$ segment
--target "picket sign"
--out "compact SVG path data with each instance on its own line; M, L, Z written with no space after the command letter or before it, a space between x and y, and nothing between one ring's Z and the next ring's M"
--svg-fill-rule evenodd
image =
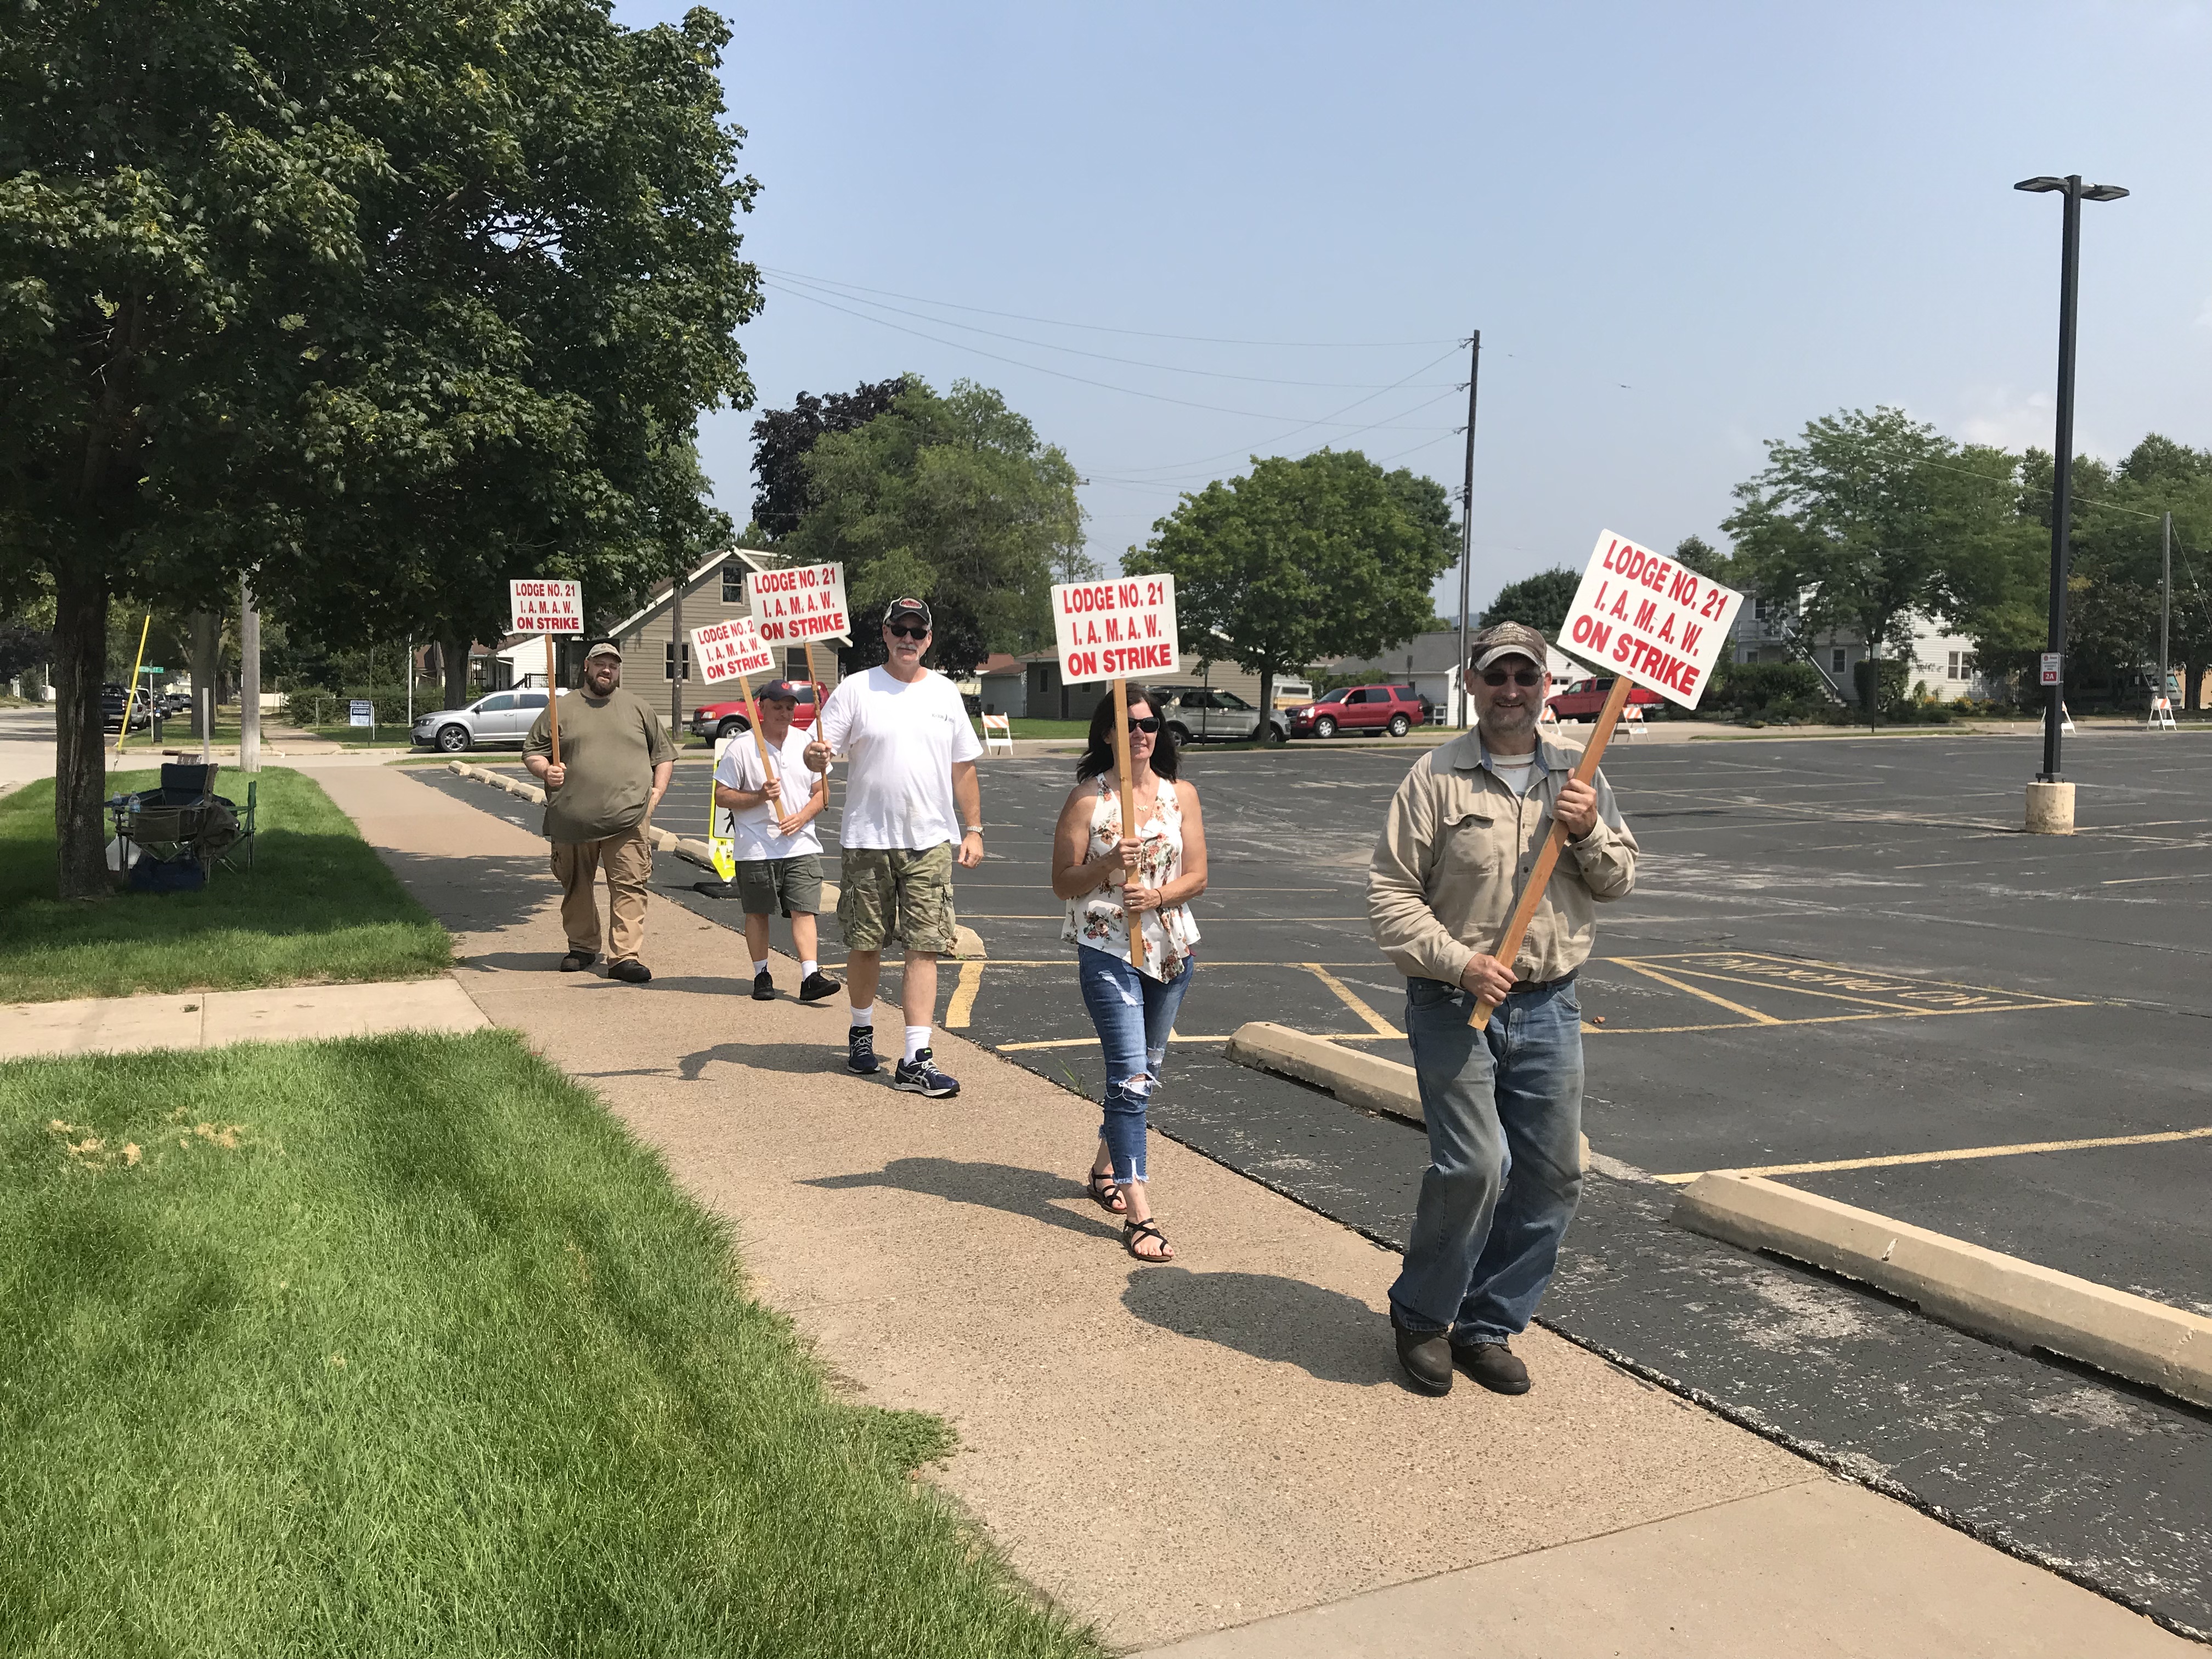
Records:
M580 582L558 579L510 580L511 633L516 635L543 634L546 639L548 714L551 764L561 765L556 636L585 632Z
M2172 711L2172 698L2161 696L2154 698L2146 722L2146 729L2179 730Z
M1009 715L985 714L981 718L986 755L1001 749L1010 756L1013 753Z
M764 779L778 781L781 790L775 804L780 832L793 807L766 745L757 703L750 681L753 674L774 672L775 652L763 640L760 628L752 617L737 617L690 629L694 660L700 665L702 679L708 683L736 678L744 701Z
M1741 594L1608 531L1601 534L1557 641L1558 647L1614 677L1572 779L1589 783L1627 702L1632 682L1686 708L1696 708L1743 599ZM1491 955L1510 968L1544 894L1566 836L1563 826L1554 818L1521 895ZM1496 1006L1478 998L1468 1024L1486 1027Z
M817 688L818 718L820 684L812 653L815 640L851 640L852 624L842 565L836 562L747 572L745 585L747 602L763 641L772 648L799 643L804 650L809 683Z
M718 805L714 799L714 787L710 781L708 793L709 823L708 842L711 864L718 877L726 884L734 878L736 866L734 855L734 811ZM713 766L709 780L718 774L720 763L729 746L739 739L734 737L715 738L713 746Z
M1127 679L1133 675L1179 671L1180 660L1174 578L1167 574L1139 574L1085 582L1054 585L1050 589L1060 676L1063 684L1112 681L1115 711L1114 733L1123 836L1136 837L1127 725ZM1123 906L1133 964L1141 966L1147 953L1140 926ZM1109 884L1125 881L1125 872L1117 869L1109 875Z

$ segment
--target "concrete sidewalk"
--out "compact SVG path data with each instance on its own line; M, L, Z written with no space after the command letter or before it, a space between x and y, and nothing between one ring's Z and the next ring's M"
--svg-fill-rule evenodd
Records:
M485 1012L602 1094L694 1197L732 1222L752 1291L789 1314L833 1372L872 1403L939 1412L958 1428L961 1448L938 1475L1031 1582L1121 1645L1199 1656L1797 1653L1963 1655L2179 1654L2195 1650L2142 1618L1822 1471L1538 1329L1520 1344L1538 1381L1530 1396L1506 1401L1466 1384L1442 1401L1412 1395L1399 1381L1382 1310L1396 1256L1173 1143L1154 1139L1155 1201L1181 1255L1173 1267L1139 1267L1078 1184L1097 1133L1097 1108L956 1037L938 1036L939 1059L966 1085L958 1098L933 1103L842 1073L842 1006L754 1005L740 937L664 902L647 919L648 987L550 971L562 945L543 842L392 769L360 768L320 780L419 897L461 935L459 981Z
M479 1029L489 1022L451 976L405 981L320 985L0 1005L0 1060L161 1048L205 1048L234 1042L317 1040L407 1030L459 1031Z

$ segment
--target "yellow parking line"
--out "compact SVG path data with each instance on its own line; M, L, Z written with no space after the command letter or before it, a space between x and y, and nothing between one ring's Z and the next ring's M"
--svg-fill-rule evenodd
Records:
M1320 963L1309 962L1298 964L1312 974L1350 1009L1364 1021L1374 1034L1395 1037L1401 1034L1388 1021Z
M998 1052L1009 1052L1083 1047L1095 1044L1098 1039L1092 1037L1029 1041L993 1045ZM1233 1034L1210 1035L1171 1033L1171 1042L1179 1042L1225 1043L1232 1040ZM1340 1034L1317 1033L1313 1035L1334 1042L1376 1040L1381 1033L1358 1033ZM1388 1034L1395 1037L1403 1036L1395 1030Z
M962 963L957 982L948 1002L944 1024L947 1030L964 1030L970 1025L974 1006L981 983L984 963L972 960Z
M2118 1146L2148 1145L2212 1139L2212 1126L2185 1131L2152 1133L2135 1135L2050 1141L1769 1166L1727 1170L1717 1173L1769 1176L1879 1168ZM1655 1180L1670 1184L1688 1184L1705 1170L1656 1176Z
M1873 979L1904 989L1973 990L2003 998L2009 1002L2036 1002L2042 994L1960 981L1923 980L1877 969L1862 969L1819 959L1795 958L1747 951L1708 951L1658 955L1644 960L1685 964L1719 960L1771 963L1782 971L1763 978L1754 975L1739 979L1736 982L1828 995L1837 994L1810 992L1803 979L1809 970L1823 969L1847 976L1841 983ZM1728 978L1716 969L1680 966L1675 970L1704 977Z
M1779 1019L1694 986L1650 968L1634 959L1612 957L1604 960L1630 969L1656 981L1745 1017L1758 1024L1778 1024L1782 1023Z
M1875 1012L1775 1019L1766 1023L1777 1026L1796 1026L1819 1024L1847 1023L1901 1018L1929 1018L2095 1006L2086 1000L2029 1002L1952 1009L1923 1009L1901 1006L1880 1009ZM1599 1035L1648 1035L1765 1029L1752 1022L1723 1022L1662 1027L1599 1027ZM1586 1022L1584 1031L1593 1030Z
M1876 997L1815 989L1807 985L1782 981L1684 968L1677 971L1693 976L1754 988L1785 991L1797 994L1907 1012L1981 1012L1998 1005L1984 1005L1978 1008L1944 1010L1924 1010ZM2060 1000L2041 999L2038 994L1991 993L2013 999L2004 1007L2076 1006ZM1947 990L1981 988L1955 987L1939 981L1927 981L1929 989ZM1899 989L1917 988L1908 982Z

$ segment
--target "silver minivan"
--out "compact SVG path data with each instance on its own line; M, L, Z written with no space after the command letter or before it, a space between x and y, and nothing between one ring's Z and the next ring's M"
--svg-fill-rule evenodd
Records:
M516 690L491 693L461 709L438 711L419 716L411 732L412 744L459 754L477 746L501 745L520 746L548 702L544 690Z
M1231 690L1196 688L1158 688L1167 706L1161 712L1179 741L1260 741L1274 744L1286 740L1287 726L1280 711L1270 711L1270 717L1263 725L1261 710Z

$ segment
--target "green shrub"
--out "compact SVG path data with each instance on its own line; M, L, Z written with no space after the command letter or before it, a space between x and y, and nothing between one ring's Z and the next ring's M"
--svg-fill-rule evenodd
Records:
M1805 713L1827 705L1824 681L1816 669L1801 660L1780 663L1722 663L1716 670L1704 708L1705 711L1771 720L1802 717Z

